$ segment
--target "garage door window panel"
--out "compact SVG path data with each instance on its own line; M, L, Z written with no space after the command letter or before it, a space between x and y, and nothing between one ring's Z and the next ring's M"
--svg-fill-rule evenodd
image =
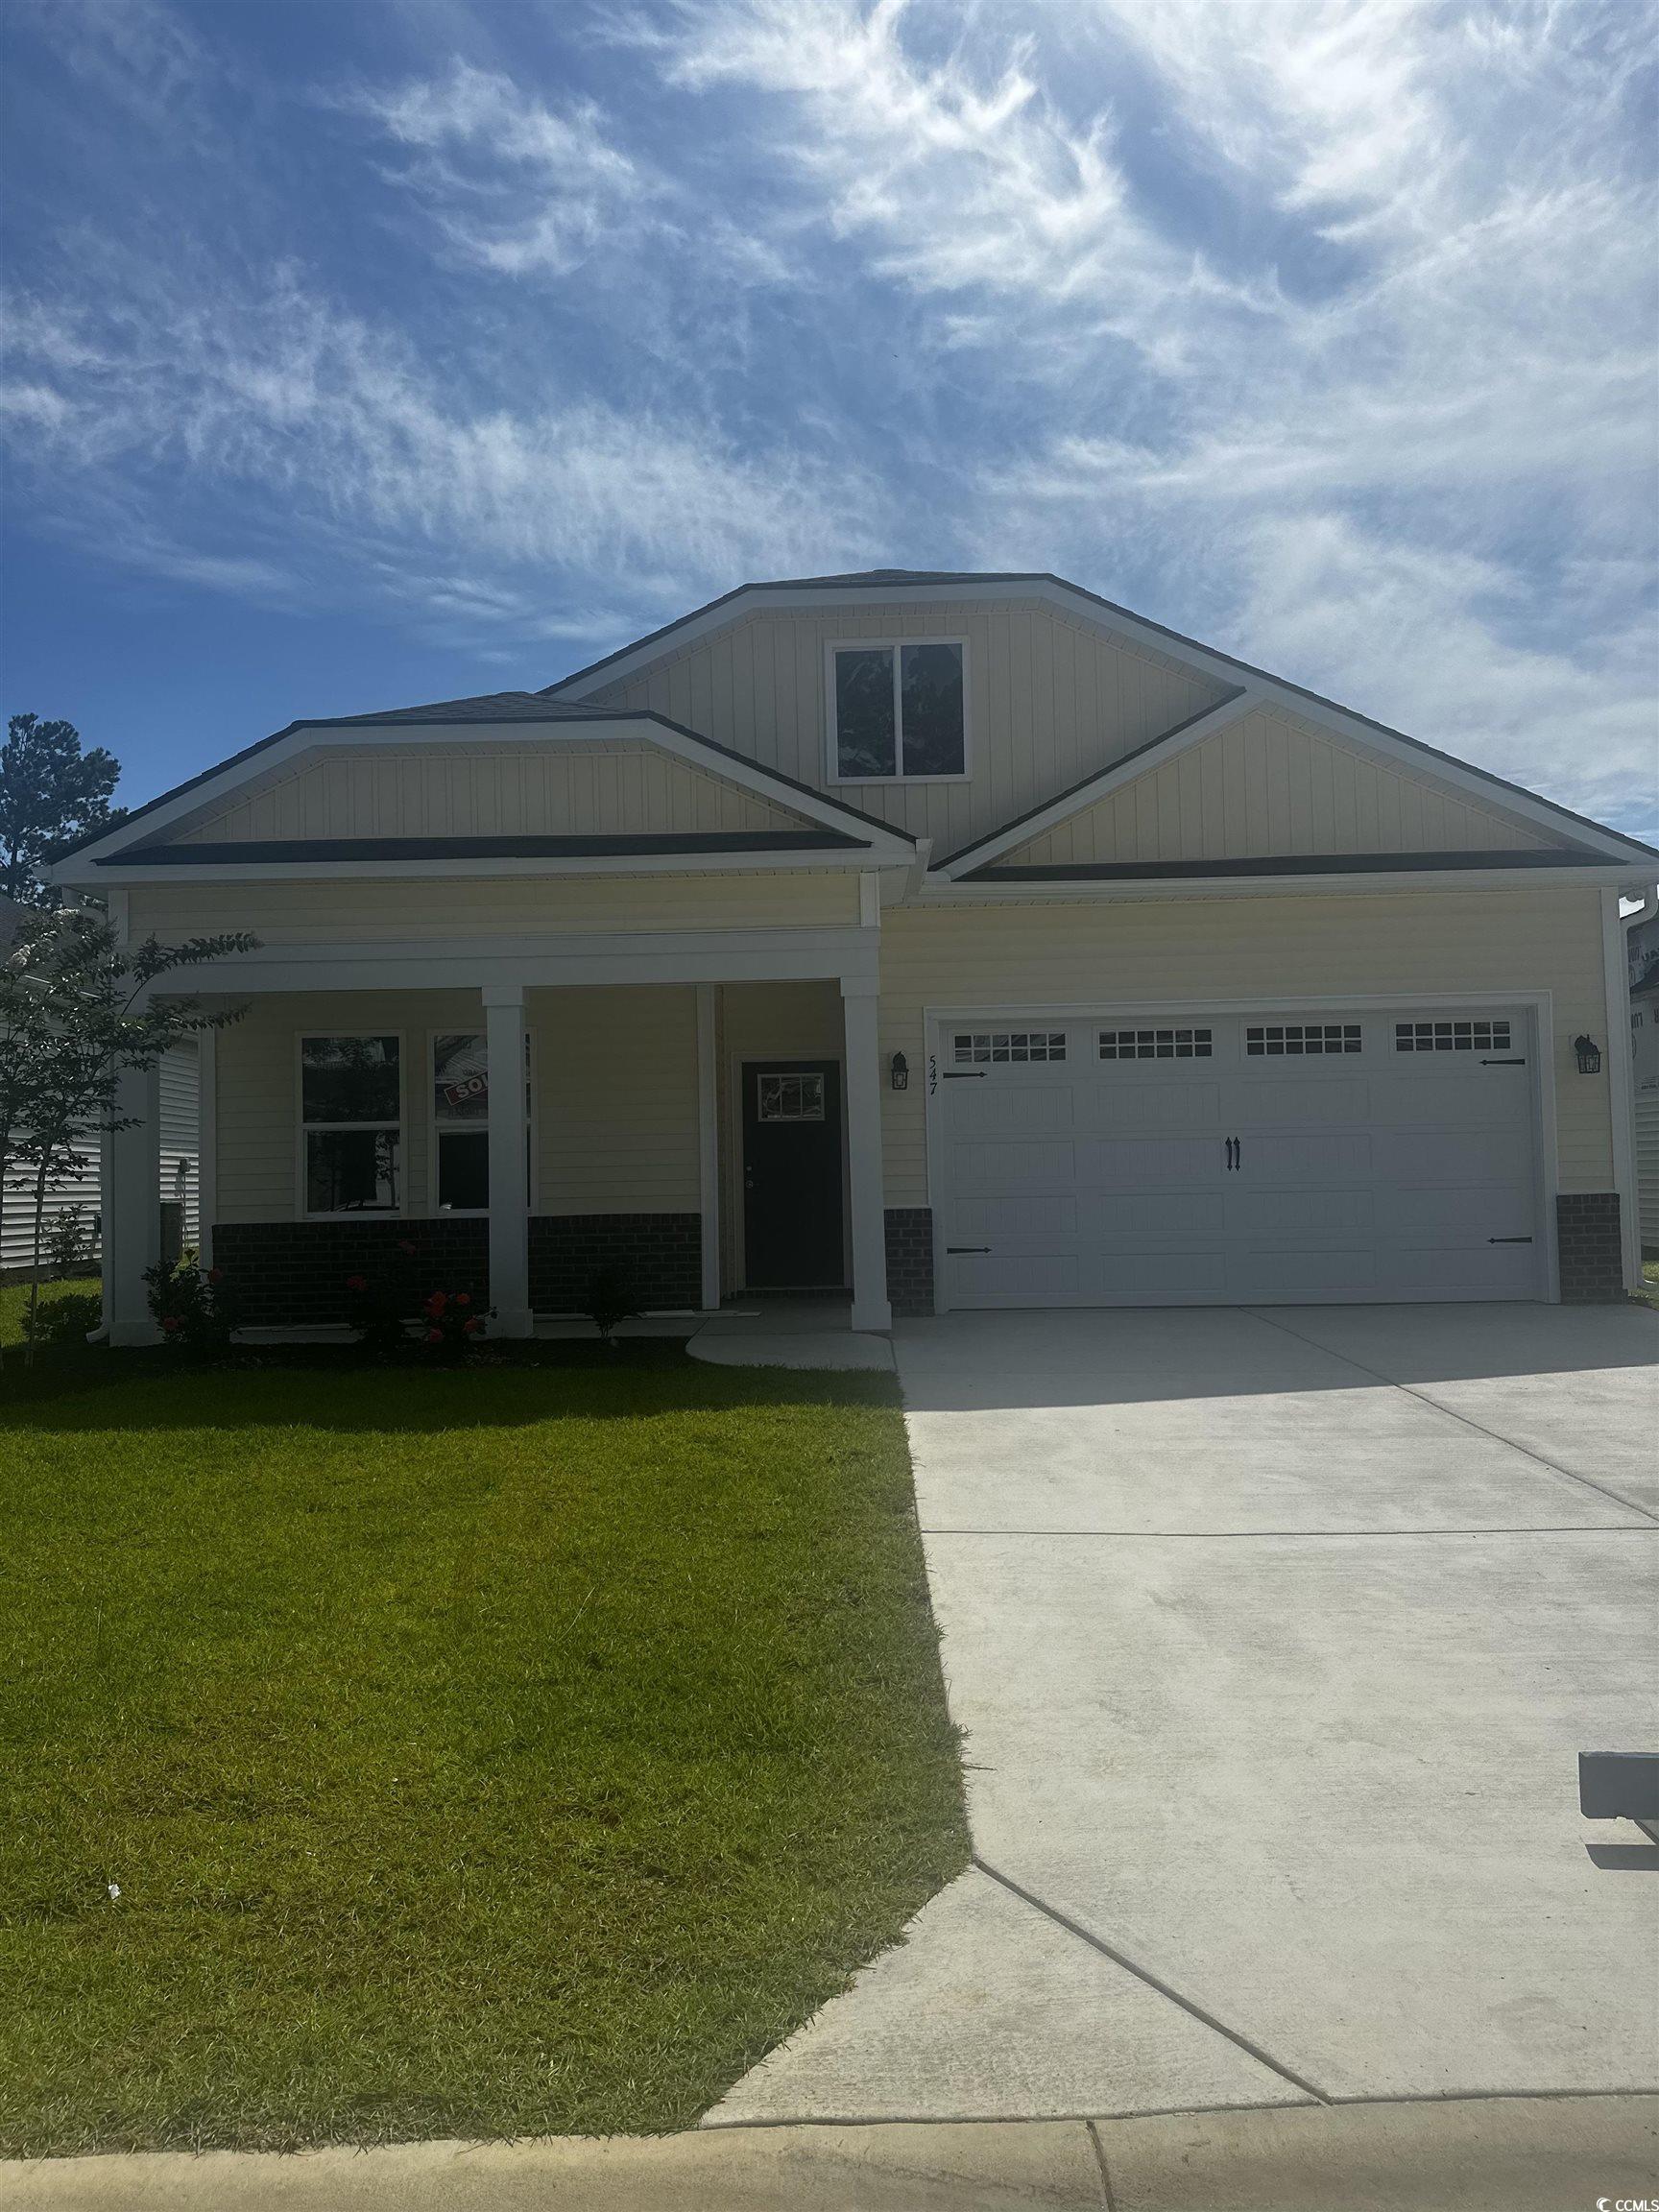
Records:
M985 1031L955 1034L953 1041L953 1059L957 1065L1018 1065L1065 1062L1067 1055L1067 1033L1048 1031Z

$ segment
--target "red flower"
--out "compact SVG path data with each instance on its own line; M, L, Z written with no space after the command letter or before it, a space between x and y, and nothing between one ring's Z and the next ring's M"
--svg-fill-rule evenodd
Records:
M463 1292L457 1294L454 1301L457 1306L465 1308L470 1305L471 1301L469 1293Z
M366 1278L359 1274L355 1274L346 1279L346 1287L351 1292L362 1292L367 1290L368 1286Z
M398 1251L408 1257L415 1257L416 1247L412 1241L404 1239L398 1239L397 1247Z
M178 1331L180 1325L179 1317L171 1315L162 1317L161 1325L165 1333L174 1333Z
M207 1280L210 1285L216 1286L224 1280L224 1269L217 1267L208 1269Z
M469 1334L477 1331L482 1326L480 1321L476 1316L467 1319L464 1325L464 1333Z
M429 1330L426 1334L425 1340L429 1343L441 1343L443 1339L443 1334L441 1330L435 1328Z
M425 1302L423 1310L435 1318L442 1315L448 1302L446 1294L441 1290L435 1290Z

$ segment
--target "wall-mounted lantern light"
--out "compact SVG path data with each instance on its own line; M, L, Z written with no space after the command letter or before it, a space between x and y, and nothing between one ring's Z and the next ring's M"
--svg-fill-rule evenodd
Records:
M1574 1045L1578 1071L1582 1074L1593 1075L1599 1072L1601 1064L1600 1048L1590 1035L1583 1033L1575 1038Z
M902 1052L896 1052L892 1058L890 1066L890 1085L893 1092L902 1092L907 1089L908 1079L908 1070L907 1062Z

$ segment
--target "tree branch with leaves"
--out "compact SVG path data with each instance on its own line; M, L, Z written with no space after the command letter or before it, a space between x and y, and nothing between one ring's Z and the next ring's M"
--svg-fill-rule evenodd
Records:
M116 823L123 814L108 804L120 774L119 761L105 748L84 750L80 733L69 721L21 713L10 717L7 739L0 746L0 889L21 904L42 906L55 902L56 895L43 879L42 868L60 846Z
M242 931L191 939L169 947L152 936L134 945L122 943L106 916L85 909L62 908L28 915L0 972L0 1183L26 1184L31 1189L34 1222L28 1358L33 1358L47 1199L54 1178L76 1171L81 1151L94 1130L106 1139L133 1122L116 1114L117 1092L123 1073L155 1068L166 1052L194 1035L229 1026L246 1013L246 1006L210 1006L198 996L156 989L173 974L257 949L257 939Z

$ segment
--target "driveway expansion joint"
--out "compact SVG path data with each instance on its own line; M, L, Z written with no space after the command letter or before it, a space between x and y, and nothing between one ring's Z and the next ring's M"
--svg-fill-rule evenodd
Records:
M1259 1308L1247 1308L1253 1317L1311 1347L1495 1442L1514 1450L1554 1475L1593 1492L1624 1510L1639 1515L1647 1523L1659 1527L1659 1515L1585 1476L1575 1473L1528 1447L1491 1429L1433 1398L1425 1390L1418 1389L1293 1329L1273 1314Z
M1124 1953L984 1860L975 1850L971 1863L987 1877L1132 1975L1190 2016L1303 2092L1310 2101L1329 2106L1335 2101L1304 2077L1189 1998Z

